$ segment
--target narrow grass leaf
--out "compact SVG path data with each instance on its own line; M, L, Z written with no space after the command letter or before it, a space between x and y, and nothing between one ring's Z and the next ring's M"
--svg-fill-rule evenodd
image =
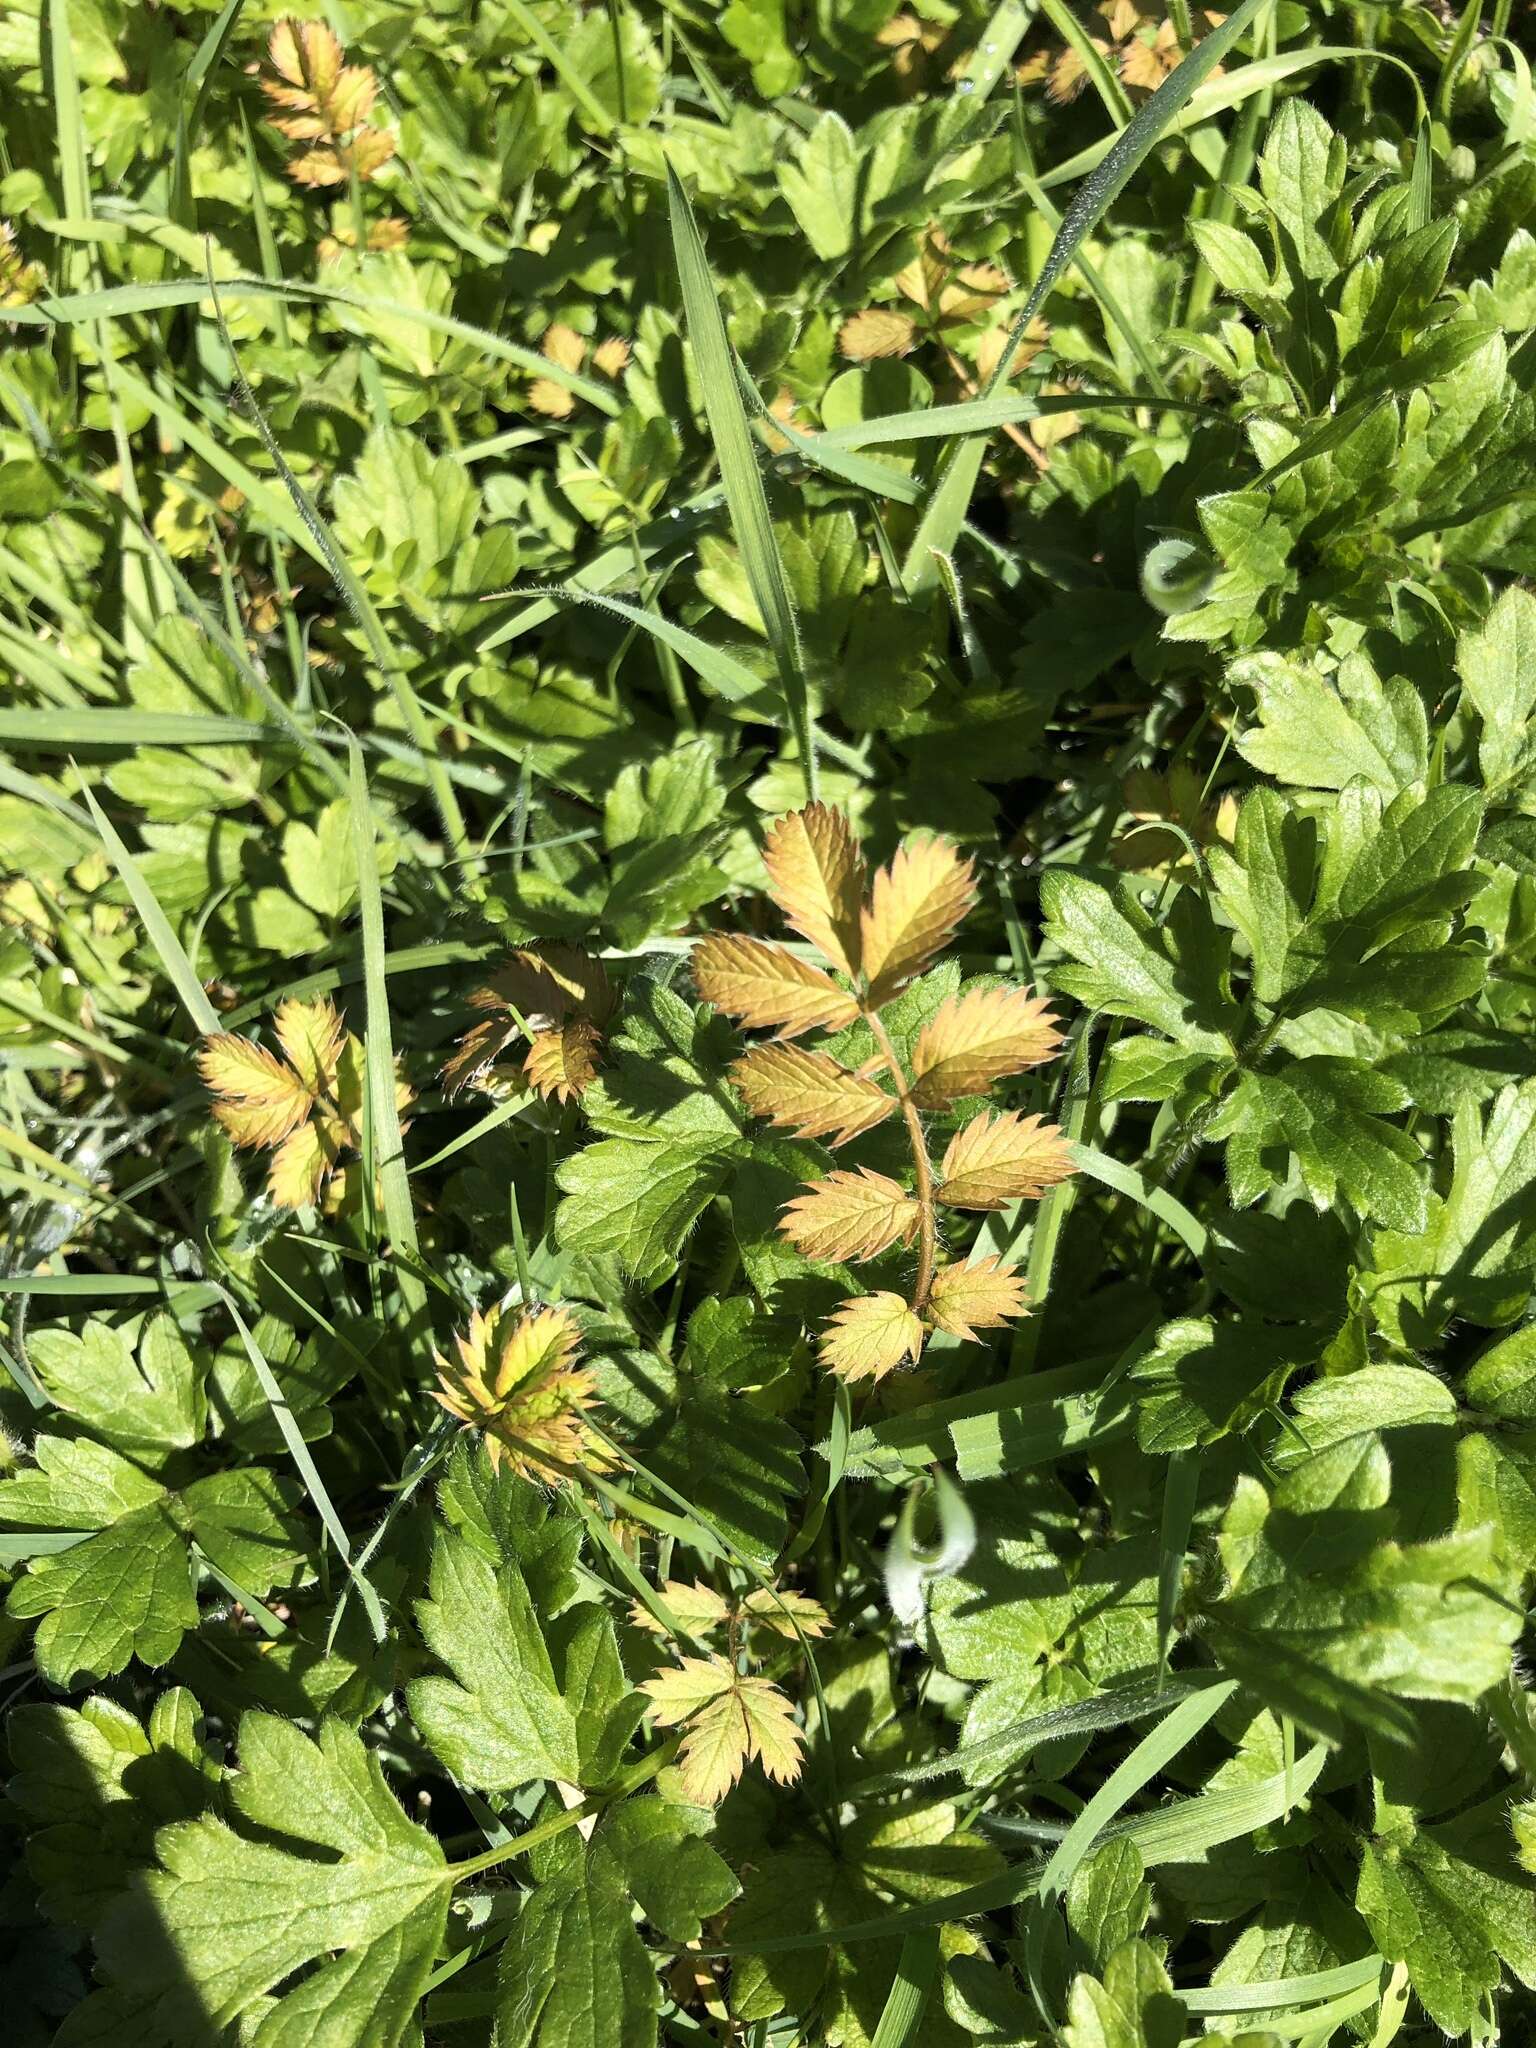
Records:
M1013 327L985 396L1006 379L1012 358L1025 332L1080 247L1180 111L1268 0L1241 0L1231 15L1208 34L1149 98L1111 144L1067 208L1040 273ZM933 589L939 575L938 555L953 553L984 458L984 442L966 443L948 459L910 549L902 575L910 595Z
M220 1286L216 1289L235 1325L242 1347L318 1516L360 1593L376 1641L385 1641L387 1626L381 1601L371 1583L355 1569L347 1533L281 1387L232 1296Z
M776 663L791 727L799 750L808 801L818 800L815 741L798 626L773 528L757 456L737 380L735 361L699 229L685 190L669 162L667 180L672 236L688 332L693 346L705 412L742 561Z
M940 1938L936 1927L907 1934L902 1943L895 1975L872 2040L871 2048L905 2048L916 2036L929 2001L939 1962Z
M382 901L377 869L376 828L361 750L354 739L349 746L352 819L357 866L366 1009L366 1067L369 1109L386 1224L399 1261L396 1269L402 1298L413 1321L426 1311L426 1291L412 1267L420 1254L395 1090L395 1065L385 967L385 942Z
M81 780L80 789L104 846L124 884L171 983L200 1035L218 1032L221 1024L185 951L138 866L89 786Z

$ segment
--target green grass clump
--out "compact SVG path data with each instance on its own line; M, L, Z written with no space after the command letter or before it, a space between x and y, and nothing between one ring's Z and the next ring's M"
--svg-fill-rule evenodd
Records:
M291 18L269 2L38 0L0 11L0 1472L0 1930L9 2042L131 2048L1191 2048L1525 2042L1536 2023L1536 1709L1526 1682L1536 1525L1536 108L1528 8L982 0L360 0Z

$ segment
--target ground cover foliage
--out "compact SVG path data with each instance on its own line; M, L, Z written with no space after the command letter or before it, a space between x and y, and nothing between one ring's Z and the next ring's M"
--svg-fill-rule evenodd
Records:
M1536 500L1536 114L1528 7L1053 0L487 0L317 8L28 0L0 10L0 643L0 1398L5 2009L15 2043L916 2048L1526 2040L1536 2014L1536 1728L1523 1644L1536 1545Z

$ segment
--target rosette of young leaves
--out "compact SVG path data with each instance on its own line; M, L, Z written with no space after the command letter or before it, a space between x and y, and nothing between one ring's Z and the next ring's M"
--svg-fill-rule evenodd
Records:
M488 1310L475 1312L465 1335L456 1339L452 1357L435 1354L439 1384L432 1397L466 1428L479 1434L495 1471L505 1463L512 1472L533 1479L585 1468L603 1461L585 1415L597 1392L591 1373L575 1363L581 1340L580 1328L567 1309L545 1308L505 1318L502 1304Z
M288 174L298 185L321 188L372 181L396 151L395 133L370 124L378 92L378 80L371 66L345 64L345 51L333 31L321 22L284 19L273 28L267 51L273 75L262 79L262 90L275 111L268 116L269 124L288 139L309 145L288 164Z
M824 1608L803 1593L760 1586L738 1602L729 1602L704 1582L667 1581L658 1591L667 1613L696 1641L725 1636L725 1654L683 1655L675 1667L665 1667L640 1685L657 1726L685 1729L679 1757L681 1786L686 1796L699 1805L714 1806L739 1779L748 1760L757 1759L770 1781L789 1785L800 1776L804 1742L789 1699L773 1679L738 1668L742 1660L755 1661L803 1638L822 1636L829 1626ZM636 1625L659 1633L664 1625L650 1607L636 1601L630 1615Z
M275 1205L293 1210L315 1202L343 1165L345 1153L362 1151L367 1087L365 1050L327 996L308 1002L291 999L279 1005L272 1024L284 1057L234 1033L209 1034L197 1054L199 1071L212 1096L214 1117L239 1147L272 1150L267 1187ZM396 1077L396 1108L404 1108L414 1097L408 1082ZM335 1200L344 1199L345 1181Z
M604 1030L614 1005L603 963L575 947L552 946L542 949L518 949L468 1001L482 1016L464 1035L440 1074L445 1092L451 1097L468 1085L487 1087L504 1074L503 1055L521 1038L527 1042L520 1076L538 1095L563 1103L580 1097L597 1072Z

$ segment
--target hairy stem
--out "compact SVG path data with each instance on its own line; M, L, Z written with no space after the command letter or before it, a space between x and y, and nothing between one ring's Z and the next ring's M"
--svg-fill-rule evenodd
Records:
M934 1176L920 1117L910 1094L908 1082L888 1032L876 1013L866 1008L864 1016L896 1088L911 1147L915 1174L915 1193L919 1208L919 1261L911 1306L920 1316L926 1307L934 1273L937 1245L937 1220Z

